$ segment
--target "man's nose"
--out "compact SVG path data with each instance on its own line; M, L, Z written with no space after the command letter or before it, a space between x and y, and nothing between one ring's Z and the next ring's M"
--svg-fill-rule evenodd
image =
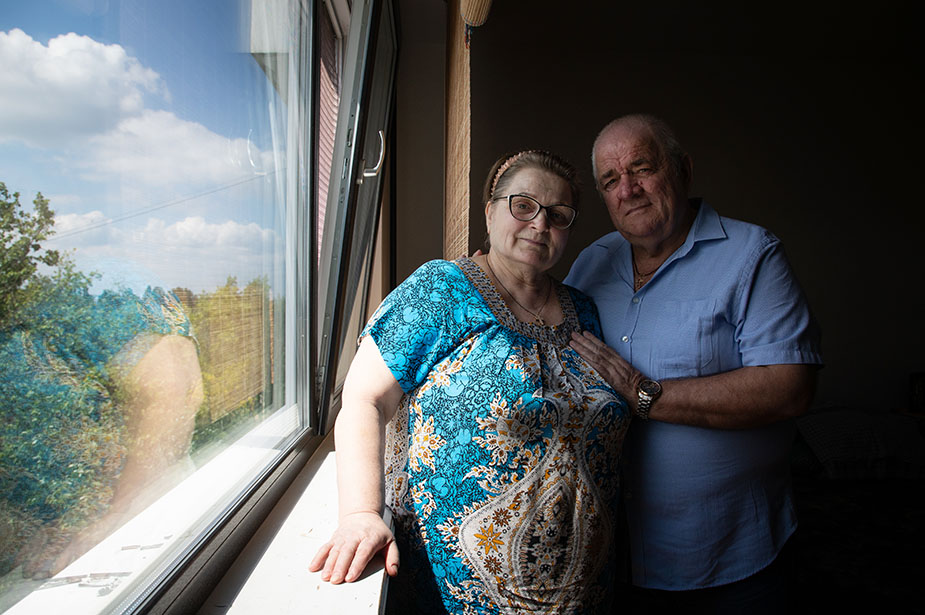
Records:
M636 177L630 173L625 173L619 177L617 189L617 196L622 200L634 197L639 194L640 187Z

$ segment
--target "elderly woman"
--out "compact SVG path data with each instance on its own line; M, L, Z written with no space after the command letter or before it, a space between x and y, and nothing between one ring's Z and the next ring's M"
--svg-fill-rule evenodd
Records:
M333 583L356 580L374 554L384 553L386 571L395 578L389 588L389 611L404 613L574 613L597 612L608 602L614 571L613 531L619 486L618 461L630 415L624 402L568 344L572 332L601 330L595 306L585 295L552 279L547 273L560 259L577 213L578 193L575 169L557 156L541 151L526 151L500 158L487 176L484 198L491 252L453 262L433 261L422 266L385 299L362 333L360 346L348 374L335 431L338 467L340 523L332 539L319 550L309 567ZM384 504L392 508L397 522L395 536L381 518Z

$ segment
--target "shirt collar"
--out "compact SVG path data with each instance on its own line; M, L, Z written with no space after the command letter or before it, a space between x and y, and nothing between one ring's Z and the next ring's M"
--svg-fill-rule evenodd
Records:
M719 239L725 239L727 236L722 224L722 220L716 211L700 197L690 199L690 205L697 210L697 214L685 241L682 245L669 260L673 260L687 255L696 242Z
M688 254L697 242L722 239L727 237L720 217L716 211L700 197L690 199L690 205L697 210L697 214L684 243L669 258L666 263L682 258ZM631 285L633 278L630 243L616 231L594 244L612 253L609 261L613 270L618 276Z

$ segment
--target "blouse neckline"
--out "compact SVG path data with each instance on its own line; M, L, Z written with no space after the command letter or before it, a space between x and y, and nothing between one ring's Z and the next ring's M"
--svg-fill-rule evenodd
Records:
M452 262L458 266L480 295L501 325L513 331L541 342L562 346L567 345L573 331L580 331L577 311L566 286L553 278L556 293L565 319L558 325L541 325L534 322L523 322L515 316L485 271L469 257L464 257Z

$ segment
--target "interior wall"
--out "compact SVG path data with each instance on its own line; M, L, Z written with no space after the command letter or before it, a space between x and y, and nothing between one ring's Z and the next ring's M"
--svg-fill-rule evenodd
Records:
M565 256L553 274L563 277L580 249L613 227L590 181L590 146L600 127L623 113L642 111L660 115L673 125L694 160L694 194L705 197L721 214L764 225L780 237L823 329L824 367L816 402L888 409L907 407L910 372L925 371L925 302L922 291L923 209L913 188L920 173L922 136L919 48L908 9L893 0L832 13L804 2L798 12L775 3L762 7L713 3L562 3L549 0L497 0L486 23L472 32L472 194L476 201L490 163L504 151L539 146L563 154L580 168L584 185L582 211ZM443 117L445 90L445 1L400 0L402 38L397 79L396 280L401 281L425 260L441 257ZM470 249L478 247L485 236L482 205L472 202Z
M395 129L395 255L395 281L400 282L427 260L441 258L443 249L444 149L446 46L446 2L431 0L397 0L400 45L396 78Z
M534 147L555 150L580 167L584 184L582 210L566 254L554 273L561 277L582 248L612 228L590 175L590 147L597 133L609 120L629 112L651 112L668 120L695 161L693 195L702 196L723 215L764 225L781 238L823 330L824 367L816 403L859 405L882 409L907 407L910 372L925 371L925 303L922 291L923 209L913 189L921 173L922 97L912 18L901 3L885 2L849 9L842 4L835 13L802 5L797 14L772 2L762 9L744 5L734 9L677 3L561 3L548 0L494 1L488 21L472 33L472 194L475 201L493 159L507 151ZM472 202L471 249L485 238L482 205Z

